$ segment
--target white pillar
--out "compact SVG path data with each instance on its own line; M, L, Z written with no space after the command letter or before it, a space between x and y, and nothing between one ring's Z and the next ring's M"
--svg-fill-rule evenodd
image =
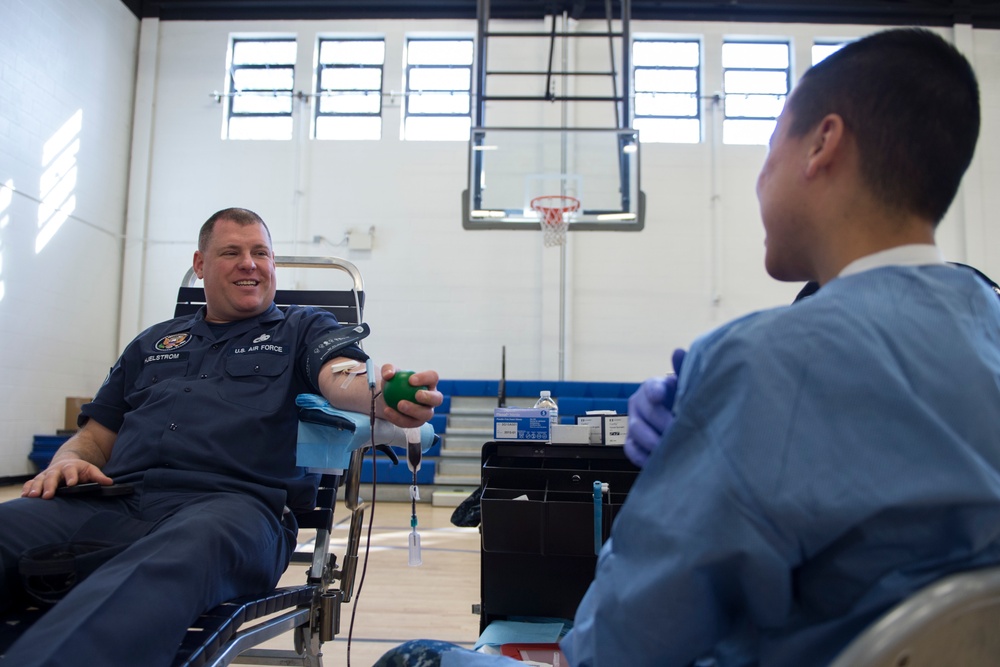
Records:
M157 74L159 30L159 18L144 18L141 22L138 48L130 162L120 300L118 350L123 349L142 328L143 286L147 247L149 183L152 152L152 140Z

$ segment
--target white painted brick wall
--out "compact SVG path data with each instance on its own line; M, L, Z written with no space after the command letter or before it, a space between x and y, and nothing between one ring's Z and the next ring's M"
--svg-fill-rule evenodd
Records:
M518 378L557 377L557 317L550 311L558 301L558 250L542 250L540 233L462 230L459 195L466 186L467 153L464 143L401 142L398 135L401 111L398 101L384 106L384 134L381 142L226 142L219 138L223 109L207 99L222 83L225 49L230 33L258 33L263 27L256 23L163 22L160 37L160 57L149 226L151 239L142 321L150 323L168 315L174 284L160 279L187 266L196 228L212 211L232 204L257 209L268 221L281 251L345 253L362 268L370 292L368 318L375 332L366 345L378 358L407 366L437 368L447 377L485 378L498 376L501 346L506 345L508 376ZM642 184L648 203L646 229L640 233L573 233L568 251L568 379L636 381L666 368L672 347L685 346L698 334L750 310L789 302L800 286L775 283L763 270L763 236L753 185L766 148L722 145L718 150L718 241L711 234L710 146L643 145ZM402 46L407 34L475 34L474 21L269 22L266 29L299 36L298 89L310 90L312 47L320 34L366 33L386 35L385 91L402 89ZM717 50L726 37L792 38L796 53L807 53L814 37L850 38L874 31L875 27L633 22L633 34L701 35L706 43L704 92L721 90ZM545 69L547 41L491 50L490 67L497 69ZM376 227L374 250L362 253L300 243L318 234L337 241L349 228ZM951 258L964 258L962 221L952 214L942 227L941 243ZM987 95L999 87L994 65L982 83ZM1000 275L1000 255L993 250L983 268ZM988 108L983 131L988 134L1000 118L996 109ZM996 165L996 147L980 145L983 160ZM498 104L488 109L488 124L503 124ZM609 119L582 116L576 125L605 125ZM977 31L992 54L996 38L990 31ZM302 169L301 198L296 209L295 169ZM606 53L607 43L594 39L588 43ZM995 188L983 188L983 197L996 197ZM796 62L798 74L810 63Z
M139 22L119 0L4 0L0 5L0 184L11 180L18 192L11 197L7 225L0 230L0 279L5 285L0 305L0 477L24 474L34 470L27 458L34 434L51 434L63 426L65 396L93 395L114 359L120 285L120 239L124 212L136 41ZM80 113L79 148L62 177L47 176L61 182L74 178L72 218L66 220L49 243L36 254L46 145L61 126Z
M467 184L465 144L400 141L400 100L385 103L382 142L242 142L221 140L222 109L209 95L223 88L225 55L230 33L296 33L300 51L297 89L311 90L312 47L318 35L361 33L386 35L385 90L401 90L403 41L407 34L475 34L475 21L395 21L171 22L159 23L151 137L146 222L148 253L139 282L136 329L170 316L178 282L189 265L198 227L214 211L233 204L256 209L269 222L279 254L346 254L364 273L370 298L367 318L375 331L365 348L378 359L416 368L435 367L447 378L488 378L499 374L501 346L506 345L508 377L523 379L556 377L553 303L558 302L558 251L542 249L540 233L462 230L460 194ZM37 195L42 144L78 108L84 109L76 214L106 231L97 231L71 220L40 256L33 253L38 206L28 198L14 197L10 224L0 232L6 295L0 302L0 401L0 475L22 472L31 433L51 431L62 421L62 396L92 393L115 356L120 233L122 228L137 21L118 0L4 0L0 13L0 182L12 177L26 192ZM765 154L764 147L719 146L717 240L711 235L711 146L644 145L641 184L648 198L646 230L636 234L600 232L572 234L568 252L568 380L636 381L667 370L670 351L709 329L750 310L789 302L799 286L778 284L766 277L754 181ZM980 184L945 221L938 238L950 258L961 260L967 255L966 209L982 207L983 270L1000 276L1000 224L993 216L1000 190L991 186L1000 170L1000 32L975 30L970 41L983 92L983 133L973 170ZM720 89L716 49L725 37L791 37L797 55L816 37L849 38L873 31L874 27L633 22L634 35L702 36L706 42L704 92ZM316 234L337 241L350 229L375 227L375 249L360 253L309 242ZM533 62L530 49L506 53L511 69ZM280 273L282 283L313 284L302 273ZM800 57L794 66L798 75L808 66ZM540 122L552 114L533 110Z

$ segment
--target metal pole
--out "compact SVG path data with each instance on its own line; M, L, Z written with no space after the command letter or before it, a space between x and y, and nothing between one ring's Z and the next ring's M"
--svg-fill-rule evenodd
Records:
M566 331L567 255L568 233L565 242L560 245L559 317L559 350L558 354L559 370L558 380L562 382L565 378L566 364ZM565 130L568 126L568 102L563 101L561 109L561 124L564 129L561 135L561 174L567 174L568 159L567 152L568 135ZM566 72L568 68L568 39L563 39L561 52L562 58L562 71ZM568 14L564 11L562 15L562 27L564 33L568 31ZM565 94L568 78L564 75L562 79L562 87ZM566 182L563 178L561 185L561 194L565 195ZM553 14L553 27L555 23L555 18Z
M485 122L486 73L487 69L487 37L490 7L490 0L478 0L477 11L477 16L476 67L477 75L476 80L475 123L478 128L484 126Z
M721 195L719 191L720 175L719 176L720 162L719 156L720 134L722 126L719 116L722 99L720 95L716 94L710 98L711 112L711 121L710 178L710 234L711 238L710 257L711 271L710 275L711 285L711 304L713 308L713 315L717 313L722 300L723 267L722 262L722 248L720 228Z
M630 85L631 73L631 35L630 30L631 0L622 0L622 60L621 77L622 83L621 90L623 111L621 129L631 128L631 89Z

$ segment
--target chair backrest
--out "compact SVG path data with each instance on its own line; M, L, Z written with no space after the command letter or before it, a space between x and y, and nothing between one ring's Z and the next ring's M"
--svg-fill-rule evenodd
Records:
M344 259L333 257L317 257L275 256L275 266L280 267L333 269L347 273L352 280L352 288L341 290L276 290L274 302L279 308L284 309L290 305L313 306L326 310L335 315L341 324L360 324L363 318L364 296L364 287L360 272L355 265ZM196 285L198 278L192 269L188 269L180 286L174 314L175 317L192 314L205 304L204 288Z
M924 588L897 605L848 645L829 667L995 667L1000 664L1000 567L992 567L949 576Z
M298 664L321 665L321 643L333 640L340 629L341 604L351 601L363 526L363 504L357 494L355 481L354 501L345 500L345 505L352 513L344 559L340 564L331 549L330 538L341 475L322 474L314 510L295 514L300 528L316 531L311 551L298 549L292 554L292 562L310 564L305 585L280 588L261 597L252 596L224 603L200 616L188 633L174 662L174 667L221 667L235 661L277 665ZM360 273L352 263L338 258L276 256L275 263L277 267L330 268L347 273L353 282L351 288L343 290L277 290L274 303L281 309L291 305L316 306L332 312L343 325L359 325L363 319L364 288ZM205 303L204 288L196 286L197 279L192 268L187 272L178 293L175 316L193 313ZM295 633L295 651L254 647L292 629ZM347 482L359 477L363 450L354 450ZM245 652L244 659L234 659ZM339 580L339 589L332 588Z

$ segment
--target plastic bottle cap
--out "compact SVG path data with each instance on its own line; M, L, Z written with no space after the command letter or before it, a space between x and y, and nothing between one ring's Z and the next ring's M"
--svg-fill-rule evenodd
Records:
M540 393L540 397L550 397L552 393L548 390L542 390Z

